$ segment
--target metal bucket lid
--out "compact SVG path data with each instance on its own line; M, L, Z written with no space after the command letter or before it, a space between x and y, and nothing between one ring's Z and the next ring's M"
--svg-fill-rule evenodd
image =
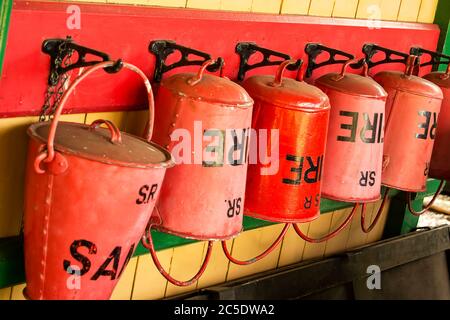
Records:
M282 107L296 109L313 112L324 111L329 109L329 101L327 96L318 88L309 84L292 79L286 78L281 79L279 85L274 85L275 77L270 75L258 75L247 78L242 85L255 99L259 99L272 104Z
M130 134L120 132L121 138L121 142L112 142L110 130L103 128L94 128L89 125L69 122L59 122L56 132L54 144L56 150L62 153L73 155L95 161L113 165L141 168L162 168L174 166L171 155L168 151L156 144ZM48 138L51 122L40 122L30 126L27 133L32 137L36 138L45 144Z
M321 86L347 94L385 100L387 98L387 94L383 87L371 78L355 74L350 74L348 73L341 76L339 73L329 73L317 79L315 82L316 85Z
M374 77L375 81L379 83L385 88L391 88L413 94L442 100L443 96L442 90L434 83L428 80L412 75L406 75L402 72L394 71L384 71L377 73Z
M192 79L197 75L193 73L179 73L162 80L161 86L180 96L198 101L202 101L214 104L231 107L249 108L253 106L253 100L243 88L239 85L226 78L219 77L214 75L206 74L201 74L197 82L192 83Z

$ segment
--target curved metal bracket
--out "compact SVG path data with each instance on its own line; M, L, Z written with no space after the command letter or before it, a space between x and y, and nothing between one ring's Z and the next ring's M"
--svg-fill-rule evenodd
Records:
M388 48L382 47L375 44L364 44L362 51L365 56L365 61L370 69L371 68L382 64L393 63L401 63L406 65L410 54L393 50ZM373 61L373 57L379 52L383 52L385 56L383 60ZM399 58L395 58L396 55Z
M429 50L418 47L412 47L410 50L410 54L415 55L421 57L424 55L428 55L430 58L430 60L426 62L420 63L420 67L423 67L431 65L433 66L442 65L449 65L450 63L450 56L442 53Z
M343 51L328 47L318 43L308 43L305 48L305 52L308 56L308 65L304 76L308 78L312 75L313 71L317 69L327 65L338 64L343 64L346 62L355 58L355 56L349 53ZM324 52L327 52L329 55L329 59L323 62L319 63L316 61L318 56ZM338 59L337 56L342 56L348 59Z
M53 86L57 84L61 75L73 69L90 66L110 60L109 55L103 52L98 51L94 49L79 45L73 42L71 37L67 35L66 39L61 39L57 38L44 40L42 44L42 52L49 55L51 58L50 73L48 80L48 84ZM71 56L75 51L78 57L76 62L65 66L62 63L66 57ZM118 72L120 70L122 62L118 60L115 66L105 68L105 71L112 73ZM86 61L86 55L91 55L100 58L101 60Z
M211 59L211 55L207 53L194 49L180 45L170 40L157 40L150 42L149 51L156 56L156 62L154 74L154 81L159 83L162 79L163 74L171 70L179 67L197 65L201 65L206 61ZM223 58L219 57L214 64L207 67L207 71L214 72L222 68L224 64ZM177 62L167 65L166 62L167 57L177 51L181 54L181 58ZM193 55L198 57L201 59L188 59Z
M240 63L238 75L237 79L241 81L245 78L245 74L249 71L260 67L269 66L279 65L283 62L292 58L289 55L266 48L260 47L254 43L250 42L240 42L235 46L235 51L240 57ZM251 56L258 52L263 55L263 59L258 62L253 64L249 64L248 62ZM298 61L294 64L287 66L286 69L293 71L298 70L302 64L302 60L296 60ZM272 57L278 57L284 60L271 60Z

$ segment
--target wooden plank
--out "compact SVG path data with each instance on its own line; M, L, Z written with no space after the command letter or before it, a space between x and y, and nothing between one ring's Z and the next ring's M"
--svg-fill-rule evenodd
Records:
M348 239L346 245L346 249L349 250L364 245L367 241L367 234L362 231L361 226L361 206L355 214L351 224ZM371 221L372 214L376 207L378 209L378 203L366 204L366 224L369 225L368 221Z
M164 297L167 284L167 280L161 275L155 266L149 253L138 257L137 266L132 294L132 300L143 300L160 299ZM165 270L170 270L170 266L173 253L173 249L169 249L158 252L158 258Z
M270 13L279 14L281 9L281 4L282 0L253 0L252 3L252 7L251 11L253 12L262 13Z
M380 20L391 21L395 21L397 20L400 8L401 0L360 0L359 3L356 18L361 19L369 19L375 21Z
M400 9L401 1L403 0L382 0L381 3L381 19L384 20L397 21L398 19Z
M385 207L377 224L374 228L368 235L367 239L366 244L372 243L378 241L382 239L383 234L386 223L390 205L390 199L388 199L386 203ZM377 212L379 208L381 203L379 202L377 206L375 208L372 214L371 221L375 218L376 212Z
M311 222L308 231L308 237L313 238L318 238L322 237L328 233L331 226L332 214L328 214L326 215L322 215L317 219L315 221ZM309 260L314 259L321 258L325 255L326 244L325 242L321 243L312 243L306 242L303 255L303 260Z
M156 6L175 7L182 8L186 7L186 4L187 0L147 0L148 5Z
M26 285L27 284L21 284L13 287L12 288L11 296L11 300L28 300L24 297L23 293L23 289L25 289Z
M10 287L6 288L0 289L0 300L10 300L11 296L11 293L12 289L13 288Z
M310 7L311 0L283 0L281 11L281 14L292 14L303 15L307 15Z
M356 16L357 19L381 19L381 0L359 0Z
M170 270L170 275L176 279L181 281L191 279L197 272L201 266L203 255L206 248L205 241L178 247L174 249ZM195 283L186 287L175 286L169 282L166 289L165 297L172 296L191 291L196 289L197 284Z
M338 253L345 252L348 239L350 233L350 229L351 223L350 221L346 228L345 228L333 238L327 241L326 244L325 252L324 256L326 257L331 256ZM352 208L340 210L334 212L332 218L331 224L330 231L336 230L345 220L351 212Z
M186 8L204 9L208 9L212 10L216 9L220 9L221 4L221 0L210 0L206 1L202 0L187 0Z
M130 300L132 297L132 293L134 282L135 275L137 270L138 257L133 257L129 262L119 281L114 289L113 294L112 292L111 300Z
M351 18L355 18L358 6L358 0L336 0L335 2L333 11L332 16L334 17Z
M94 0L94 2L105 2L113 4L119 4L136 5L146 5L148 4L148 0ZM80 0L83 1L90 1L88 0Z
M306 244L306 242L298 236L292 226L288 231L283 241L281 248L280 256L279 258L278 267L289 265L302 261L304 249ZM308 223L303 223L299 225L303 233L307 234L310 224Z
M212 252L209 264L204 273L197 283L197 289L211 286L225 282L230 262L229 261L223 252L221 242L218 241L214 243ZM233 240L227 241L229 247L231 247ZM206 253L206 246L202 256L202 260Z
M232 248L229 247L234 258L245 260L250 259L258 255L268 248L275 240L280 233L284 225L282 223L277 225L271 226L245 232L235 239ZM227 280L228 281L264 271L274 269L277 267L280 251L280 245L276 249L263 259L250 265L245 266L241 266L231 263L228 271Z
M418 22L423 23L433 23L435 17L438 4L439 0L422 0L421 4L418 18Z
M311 0L311 2L309 10L308 15L314 16L331 17L333 10L335 2L335 0Z
M398 21L417 22L419 14L419 12L422 0L402 0L398 17Z
M252 0L237 0L239 1L233 0L222 0L221 2L220 9L222 10L233 11L250 12L252 7Z

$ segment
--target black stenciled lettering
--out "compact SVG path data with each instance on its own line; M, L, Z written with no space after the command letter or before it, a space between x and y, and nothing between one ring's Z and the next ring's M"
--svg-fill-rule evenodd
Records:
M374 171L361 171L361 177L359 181L359 185L363 187L369 186L373 186L375 185L376 177L376 172Z
M375 113L373 123L370 121L370 117L367 113L363 113L363 116L365 124L361 130L360 135L361 140L365 143L375 143L376 139L377 130L378 122L378 113ZM371 134L370 138L366 138L366 133L367 131L371 132Z
M376 177L376 173L377 172L373 171L371 173L370 171L369 180L369 186L374 186L375 184Z
M158 184L154 184L150 187L149 185L145 185L140 188L139 190L139 194L140 198L136 199L136 204L140 205L141 204L147 204L150 200L154 200L155 198L156 193L158 189Z
M337 139L338 141L349 142L355 142L358 120L358 112L342 111L339 112L340 116L343 116L352 118L352 123L350 124L341 124L340 128L345 130L349 130L350 132L350 136L338 136Z
M235 200L226 200L226 201L228 204L227 217L231 218L234 217L235 204Z
M428 137L429 128L431 119L431 112L427 111L419 111L418 114L426 118L425 122L421 123L418 125L419 129L423 129L423 132L419 133L416 133L415 137L418 139L421 139L426 140Z
M430 137L433 141L435 139L437 126L438 117L437 113L434 112L433 115L433 124L430 129Z
M310 209L312 204L312 196L306 196L305 199L304 204L304 208L306 209Z
M210 144L205 147L205 151L215 154L215 160L207 161L202 161L202 167L222 167L224 158L225 138L225 131L216 129L209 129L204 131L204 137L217 137L218 141L217 145L212 145Z
M155 198L155 196L158 186L157 184L153 184L151 187L149 195L147 198L146 204L147 203L150 201L148 200L154 200Z
M322 163L322 156L318 156L320 157L317 157L317 163L315 164L312 158L308 157L306 158L310 167L310 168L305 171L305 175L304 179L306 183L315 183L319 181L320 179L320 174ZM314 176L310 178L310 174L314 174Z
M382 113L380 113L380 118L378 130L378 137L377 142L379 143L384 142L382 137L383 131L383 120L384 114Z
M136 204L141 204L145 203L147 195L147 191L148 191L150 187L147 185L143 185L139 190L139 194L140 198L136 199Z
M302 157L297 156L288 154L286 157L286 160L291 161L298 163L299 163L299 165L291 168L290 171L297 174L295 179L282 178L282 183L294 185L299 185L301 182L303 167L304 158Z
M246 129L242 129L241 139L239 143L238 136L235 130L231 130L231 132L233 139L233 147L229 149L228 155L228 159L229 163L233 166L236 166L244 164L246 152L245 147L247 144L246 140L248 140L247 131ZM234 155L238 151L239 151L239 155L237 159L236 160Z
M113 249L113 250L108 257L92 277L91 280L96 280L101 276L109 276L112 281L116 278L119 262L121 252L121 248L122 247L118 246ZM109 265L113 260L113 268L109 270L106 269Z
M74 240L70 247L70 251L71 255L75 260L80 262L82 265L80 272L81 276L85 274L90 270L91 266L91 261L84 255L78 252L79 248L82 247L88 248L88 254L97 254L97 248L95 244L87 240L80 239L82 240ZM68 268L73 264L68 260L64 260L63 263L64 270L68 271Z
M367 186L368 176L368 171L361 171L361 177L359 181L359 185L364 187Z
M241 212L241 206L242 198L238 197L240 198L229 200L225 200L225 201L228 205L227 213L227 217L231 218L235 216L238 216Z

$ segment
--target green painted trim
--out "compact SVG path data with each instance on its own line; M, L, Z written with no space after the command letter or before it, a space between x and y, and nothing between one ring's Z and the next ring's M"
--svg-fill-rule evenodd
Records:
M0 7L0 74L1 76L3 62L6 49L7 36L9 27L9 24L12 6L12 0L1 0Z
M450 54L450 0L439 0L438 6L436 12L435 19L434 23L438 24L441 30L440 37L437 50L442 52L446 54ZM445 71L447 66L442 65L439 67L439 71Z

